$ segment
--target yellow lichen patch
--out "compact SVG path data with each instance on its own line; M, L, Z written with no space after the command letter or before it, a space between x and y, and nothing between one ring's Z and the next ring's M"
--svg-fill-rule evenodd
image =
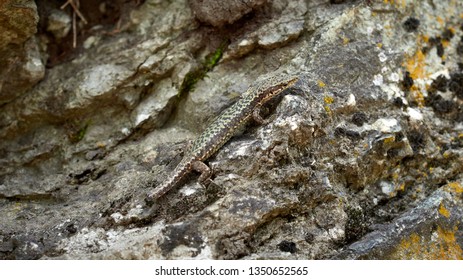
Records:
M347 45L350 41L350 39L346 37L343 37L343 45Z
M463 259L463 251L457 242L455 236L455 232L459 229L455 227L453 230L447 230L439 226L438 226L436 231L430 236L421 236L416 233L413 233L409 236L402 239L395 249L390 255L389 258L396 259L425 259L429 260L446 259Z
M426 76L425 73L425 56L421 50L418 50L414 55L406 59L405 63L405 67L410 74L411 78L414 79L423 78Z
M463 251L457 242L456 243L455 232L458 230L456 226L453 230L448 230L444 229L439 226L437 229L437 231L439 238L443 244L435 244L439 248L440 258L438 259L459 259L459 260L463 259Z
M460 183L456 182L450 182L452 183L448 183L444 188L445 191L452 192L458 194L459 194L463 193L463 187Z
M444 25L445 24L445 20L439 16L437 16L436 20L439 24Z
M106 147L106 143L104 142L99 141L99 142L96 143L96 145L98 148L102 148Z
M383 43L378 43L376 44L378 48L382 48L383 47Z
M449 211L442 202L441 203L438 210L441 215L447 218L451 217L450 216L450 212Z
M404 0L384 0L385 5L386 4L389 4L403 7L403 9L406 5L406 1Z
M425 99L423 94L418 90L413 87L412 86L412 90L411 95L414 100L415 100L419 107L424 107L425 103Z
M334 98L330 96L325 96L324 98L324 102L327 104L332 104L334 102Z
M444 159L445 158L449 158L452 154L451 152L447 151L446 150L443 154Z
M326 85L323 81L319 80L317 82L318 86L322 88L326 86Z
M388 137L383 140L384 144L389 144L395 142L395 136L390 136L392 137Z
M325 111L330 115L332 114L332 112L329 106L324 106Z
M421 36L422 41L426 43L430 42L429 41L429 36L425 35Z
M328 114L329 115L331 116L333 112L331 110L330 106L327 106L333 103L334 102L334 98L330 96L325 95L325 97L323 97L323 99L327 105L325 105L325 110Z
M417 257L415 256L420 254L422 250L421 238L418 234L414 233L412 233L408 238L404 238L400 243L395 249L395 251L390 255L394 259L412 259L416 258Z

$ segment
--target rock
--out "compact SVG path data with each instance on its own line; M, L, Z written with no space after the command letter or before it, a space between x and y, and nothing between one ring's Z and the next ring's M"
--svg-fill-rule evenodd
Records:
M25 1L8 0L0 2L0 50L3 50L8 44L21 45L37 32L37 25L39 17L38 17L36 5L34 1Z
M463 259L463 243L459 237L462 233L458 226L463 216L461 194L463 190L461 182L452 182L431 194L430 196L416 207L404 213L390 223L382 226L377 230L366 235L360 240L348 246L340 253L333 257L337 259L428 259L432 260L439 259Z
M43 78L45 74L45 68L39 45L37 41L33 36L37 31L37 25L39 18L37 12L37 8L34 1L2 1L0 4L0 63L2 66L0 70L0 106L17 98Z
M153 128L161 127L165 122L168 118L172 109L173 102L177 96L177 90L168 87L173 82L169 80L165 80L158 86L163 90L157 90L157 87L153 88L153 91L157 91L157 94L152 94L147 98L141 102L133 112L133 127L136 129L140 129L144 126L148 126L149 128Z
M268 1L234 22L218 28L196 21L186 1L147 0L139 6L127 4L117 6L121 20L120 29L105 25L113 6L108 4L100 16L95 9L88 26L80 26L76 51L66 50L66 37L60 42L42 28L37 35L24 41L33 58L18 61L16 70L2 77L23 82L26 89L4 99L0 112L0 259L388 259L461 259L461 193L463 162L463 137L461 99L461 46L463 1L434 1L433 7L414 1L403 4L395 1ZM300 78L294 86L262 107L263 125L251 122L205 162L213 169L213 176L203 185L197 181L198 175L194 171L178 186L156 201L147 201L146 195L164 181L182 158L188 145L219 113L237 100L255 81L283 72ZM403 23L412 17L419 19L419 28L405 29ZM52 41L63 56L58 59L45 46ZM46 61L47 57L60 63L41 68L35 60ZM4 51L16 52L10 43ZM83 13L89 8L81 1ZM5 82L1 94L8 93ZM436 18L442 18L442 24L435 24Z
M286 6L276 1L272 1L267 4L268 10L263 9L256 12L256 16L258 25L252 26L254 30L241 34L228 46L228 50L224 57L224 60L241 57L247 54L256 48L273 49L285 45L299 37L304 30L304 21L302 18L307 11L306 3L303 1L289 1ZM269 22L264 20L267 16L275 19Z
M55 9L53 9L50 13L48 17L47 27L47 31L51 32L54 36L57 39L61 39L67 36L71 28L71 18L68 14L61 10Z
M197 19L201 21L209 24L216 27L220 27L226 24L231 24L238 20L258 7L264 4L267 0L256 0L234 1L219 2L211 0L189 0L189 4L191 8Z

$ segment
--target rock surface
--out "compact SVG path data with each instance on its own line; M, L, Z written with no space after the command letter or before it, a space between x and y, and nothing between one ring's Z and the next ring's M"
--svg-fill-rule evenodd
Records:
M419 1L342 1L338 5L325 1L249 1L248 8L229 9L233 18L217 12L215 18L195 20L200 10L214 8L198 5L209 1L170 1L148 0L138 6L88 8L91 1L81 1L82 12L89 18L89 25L78 24L78 48L71 50L65 48L71 35L47 33L48 15L40 15L44 29L33 30L22 40L24 56L15 65L17 70L1 72L0 108L0 259L397 259L462 259L463 127L463 26L461 1L435 2L432 7ZM203 186L197 183L197 174L192 174L184 183L153 204L145 200L147 193L162 182L181 159L186 143L200 133L211 119L231 104L256 80L279 71L299 76L299 82L283 96L267 105L264 113L270 121L262 125L250 124L206 162L215 170L210 184ZM16 60L15 46L6 45L0 58L2 63ZM18 91L12 96L6 83L16 79ZM38 12L57 10L52 4L44 4ZM110 14L117 20L112 25L104 20Z
M1 63L0 74L0 107L20 96L42 79L45 74L45 67L40 52L40 47L37 41L33 36L37 31L38 15L37 8L34 1L27 1L8 0L0 2L0 59Z
M268 0L236 0L226 1L202 0L189 0L189 4L193 12L198 20L216 27L220 27L226 24L231 24L243 17L245 15L251 12L260 6L261 6Z

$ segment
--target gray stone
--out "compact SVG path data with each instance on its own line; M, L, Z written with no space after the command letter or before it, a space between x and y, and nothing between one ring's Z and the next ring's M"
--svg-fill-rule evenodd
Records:
M189 4L195 15L197 19L201 21L209 24L213 26L220 27L224 25L233 23L252 11L256 8L264 4L268 0L251 0L237 1L233 0L220 2L212 0L189 0Z
M67 36L71 28L71 18L68 14L61 10L56 9L52 9L54 10L51 10L49 15L47 19L47 31L51 32L54 36L55 38L60 39L61 39Z
M461 194L463 190L461 182L455 182L449 184L434 192L425 200L413 209L406 212L390 223L381 226L381 228L364 236L362 239L348 246L340 253L333 257L337 259L427 259L431 260L440 259L461 259L463 255L463 233L461 229L458 225L463 217Z
M462 1L435 1L433 8L420 2L348 1L334 5L324 1L270 1L253 9L253 14L218 30L195 20L187 1L165 1L153 0L131 9L121 5L121 30L108 35L103 28L92 28L92 38L80 41L77 52L66 54L61 63L45 69L41 82L2 103L0 117L0 259L395 259L462 259L461 200L463 160L461 94L458 90L461 30ZM178 186L154 203L145 200L147 193L164 181L180 161L189 142L207 126L209 121L234 102L257 80L282 72L300 77L295 86L262 108L262 114L268 122L261 125L252 122L206 161L213 170L212 180L201 186L194 171ZM35 47L35 58L44 61L49 32L28 39ZM41 77L40 65L21 60L17 67L26 69L35 80ZM411 16L419 18L422 25L414 32L407 32L402 25ZM440 41L444 47L445 56L439 56L435 50ZM222 59L213 64L210 56L222 53ZM422 39L438 35L444 41ZM443 25L434 24L437 17L443 18ZM189 90L181 91L183 83L190 84ZM453 82L443 89L443 80Z

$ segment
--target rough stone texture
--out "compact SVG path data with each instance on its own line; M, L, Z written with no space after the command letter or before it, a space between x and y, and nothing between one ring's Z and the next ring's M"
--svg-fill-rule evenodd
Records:
M231 24L243 17L245 15L251 12L256 8L264 4L268 0L237 0L225 1L203 0L188 0L189 4L193 12L198 20L216 27L220 27L226 24Z
M300 0L294 1L276 1L271 5L264 6L256 11L256 15L262 15L247 27L244 31L240 29L235 30L236 38L229 46L228 51L225 55L224 60L239 58L251 52L256 48L273 49L287 44L291 41L299 37L304 30L305 21L304 16L307 12L307 5L306 1Z
M70 15L63 11L58 9L53 9L50 13L48 17L47 27L47 31L51 32L55 38L60 39L66 37L71 29L72 20Z
M416 207L400 215L397 219L375 231L368 234L358 241L350 245L338 255L334 258L345 259L427 259L433 260L438 259L463 259L463 251L461 246L463 237L460 227L461 219L463 216L462 197L463 189L462 184L457 182L447 184L433 193Z
M252 15L219 29L197 22L186 1L150 0L130 10L122 10L120 28L101 26L87 30L79 35L81 47L47 70L45 79L24 94L5 103L0 109L0 259L174 259L179 258L214 259L463 259L462 201L463 169L463 73L460 65L463 58L462 2L458 1L434 2L433 6L417 1L347 1L334 5L326 1L270 1L254 9ZM264 112L271 121L264 125L250 124L241 135L235 137L207 162L214 170L211 184L203 186L196 182L197 173L152 205L145 202L146 194L163 180L181 159L185 144L207 126L207 122L239 97L253 81L278 70L297 75L301 79L286 95L268 104ZM223 59L192 87L190 92L179 95L181 86L222 46ZM45 46L46 33L31 39ZM42 57L52 56L45 48Z
M42 79L45 73L45 67L41 59L40 48L35 38L31 38L37 31L38 15L37 8L33 0L27 1L8 0L0 2L0 101L0 106L18 97Z
M5 0L0 3L0 32L1 36L0 45L0 49L2 49L9 44L14 44L19 45L23 43L33 35L37 30L37 25L38 19L37 8L34 1Z

